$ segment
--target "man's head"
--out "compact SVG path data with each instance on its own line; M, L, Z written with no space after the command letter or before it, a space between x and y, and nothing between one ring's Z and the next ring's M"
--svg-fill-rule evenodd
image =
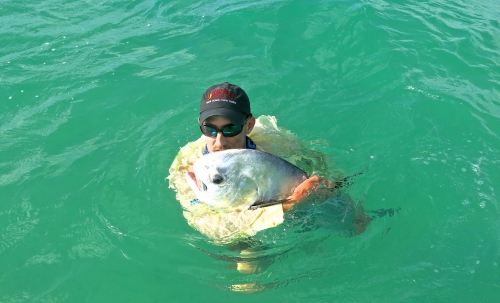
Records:
M204 134L209 152L235 148L246 148L246 140L245 136L251 132L255 123L255 119L251 113L249 98L242 88L236 85L225 82L223 83L214 85L208 88L201 98L199 123L201 129Z

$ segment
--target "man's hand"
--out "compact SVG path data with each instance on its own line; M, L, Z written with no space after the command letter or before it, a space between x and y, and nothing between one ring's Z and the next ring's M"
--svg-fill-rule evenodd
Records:
M320 184L321 180L319 176L315 175L307 179L303 182L296 188L291 196L287 198L287 201L282 203L283 211L286 212L298 202L307 196L312 192L317 189Z

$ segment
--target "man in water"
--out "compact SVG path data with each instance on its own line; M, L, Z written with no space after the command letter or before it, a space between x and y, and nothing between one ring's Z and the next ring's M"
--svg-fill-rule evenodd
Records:
M245 91L236 85L225 82L225 83L213 85L206 90L202 97L200 107L200 116L198 120L201 131L205 137L206 146L205 144L204 154L230 149L257 149L263 151L248 136L254 128L256 121L251 112L250 101ZM297 201L291 201L282 203L283 211L289 210ZM318 178L313 177L312 182Z
M225 82L209 87L202 96L200 106L199 126L203 136L196 141L189 143L181 149L169 170L170 174L169 178L170 184L177 192L176 196L184 208L184 215L190 225L220 244L234 243L238 240L252 236L261 230L276 226L282 223L284 213L295 205L295 201L254 209L231 211L216 211L197 200L184 178L185 172L190 171L192 166L197 159L205 154L216 152L229 149L244 148L262 150L281 157L287 153L286 160L298 166L309 174L318 169L315 163L322 158L317 152L300 148L299 142L293 134L277 127L275 119L268 116L262 116L257 119L252 115L249 98L243 89L236 85ZM369 223L369 218L365 216L368 221L362 221L361 229L355 225L354 234L362 233ZM307 180L315 182L319 180L316 175Z
M254 209L217 211L198 201L185 179L185 173L191 171L196 160L206 154L229 149L244 148L265 151L283 158L310 174L314 171L326 170L326 165L323 160L323 155L315 151L303 148L295 135L278 127L274 118L269 116L261 116L257 119L252 115L249 98L241 87L226 82L209 87L202 96L198 124L203 135L198 140L189 143L180 150L169 170L170 187L176 189L176 196L184 210L183 215L191 226L210 238L217 244L229 244L229 249L239 251L242 257L235 262L238 271L247 274L261 271L267 264L251 258L246 261L245 257L255 257L251 237L261 230L278 226L284 221L284 214L295 205L297 201L292 201ZM351 236L362 233L370 222L361 206L354 210L354 203L348 196L342 213L346 214L345 228ZM255 288L254 283L233 286L241 291L250 291ZM314 175L306 181L316 182L320 179ZM302 183L296 190L300 190Z

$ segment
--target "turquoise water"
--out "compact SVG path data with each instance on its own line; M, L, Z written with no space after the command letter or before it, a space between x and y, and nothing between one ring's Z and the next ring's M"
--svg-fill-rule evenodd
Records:
M371 1L113 1L6 1L0 7L0 302L434 302L496 302L500 295L500 214L497 195L500 182L500 30L498 1L482 0L471 3L441 0L432 3ZM401 209L394 215L375 219L364 233L353 238L338 237L324 228L294 233L284 224L261 234L267 244L261 260L269 264L262 272L246 275L233 269L235 260L248 261L226 247L215 245L187 225L178 202L165 179L174 156L185 143L200 137L196 122L200 95L209 85L224 81L240 84L249 94L255 115L276 115L279 125L296 133L307 146L324 152L331 166L351 175L369 167L348 190L352 198L369 210L393 208ZM255 293L241 293L233 286L242 284Z

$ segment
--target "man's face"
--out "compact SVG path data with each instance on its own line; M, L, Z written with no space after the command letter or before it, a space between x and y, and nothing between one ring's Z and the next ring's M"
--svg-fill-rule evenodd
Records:
M205 136L207 148L210 153L223 150L229 149L242 148L246 148L246 135L250 133L253 128L255 124L255 117L250 117L243 127L241 133L233 137L224 137L221 132L218 132L215 138ZM222 129L227 126L232 126L233 124L230 120L225 117L221 116L213 116L206 119L202 124L213 127L217 129Z

